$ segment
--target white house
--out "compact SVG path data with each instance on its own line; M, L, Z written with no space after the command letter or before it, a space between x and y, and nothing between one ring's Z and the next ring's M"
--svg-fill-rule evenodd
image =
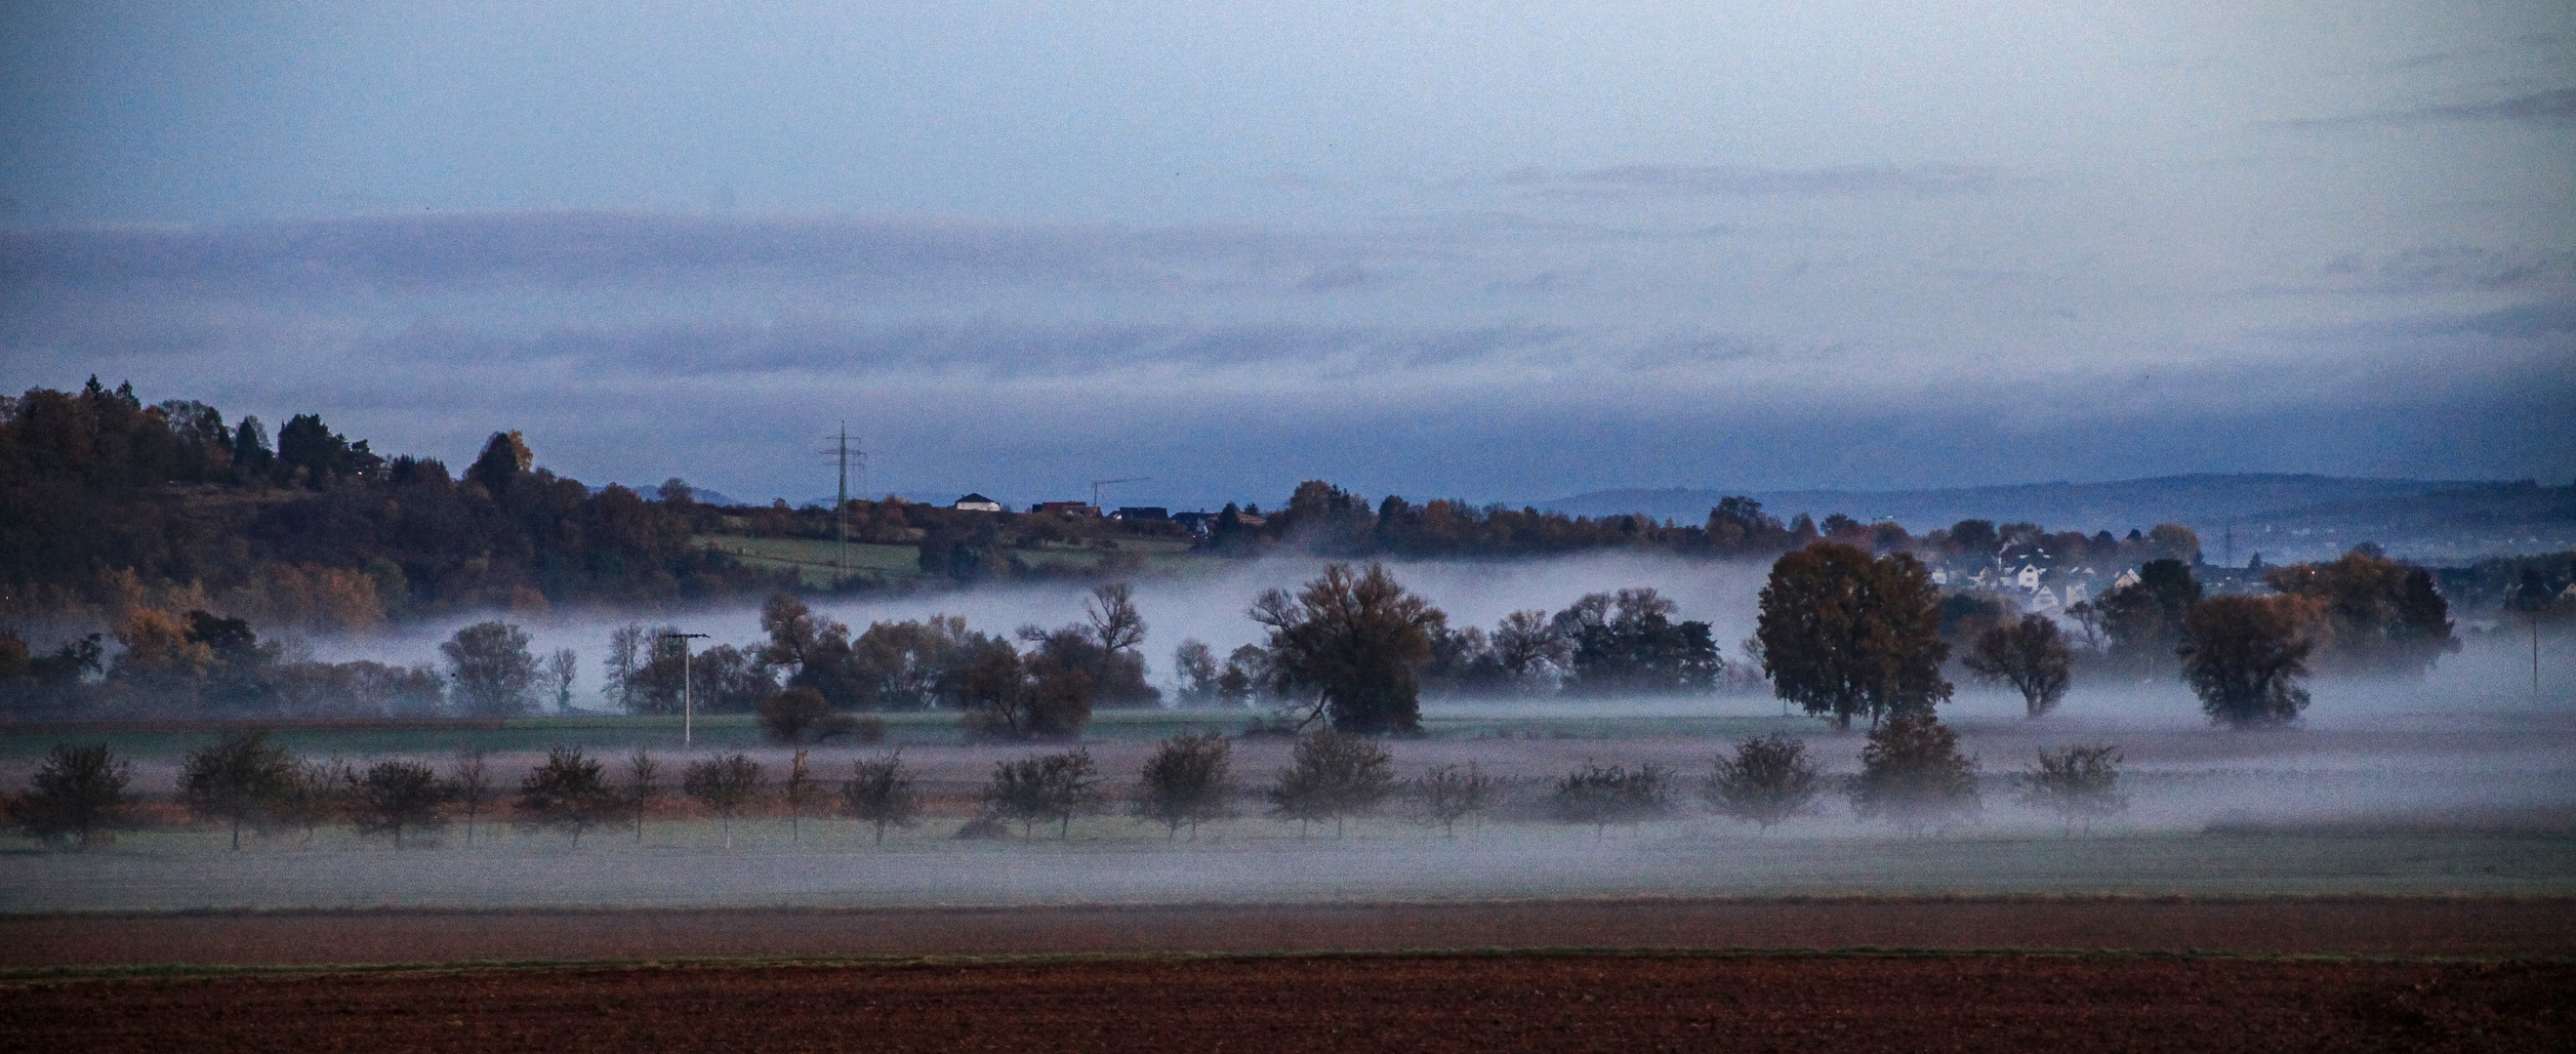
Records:
M952 508L963 511L1000 512L1005 511L1001 503L977 493L969 493L952 504Z

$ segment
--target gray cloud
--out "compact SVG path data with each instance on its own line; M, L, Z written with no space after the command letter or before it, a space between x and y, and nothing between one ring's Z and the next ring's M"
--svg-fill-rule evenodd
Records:
M2576 89L2562 89L2486 102L2435 106L2326 117L2291 119L2265 122L2268 127L2287 129L2329 129L2376 126L2493 122L2541 125L2562 125L2576 123Z
M0 287L180 283L260 289L451 286L496 283L547 288L690 274L777 274L854 283L902 283L962 280L1154 286L1163 282L1172 263L1239 268L1298 267L1314 254L1397 250L1386 240L1290 236L1248 228L1202 226L1138 230L1101 226L917 221L848 217L733 219L638 213L565 212L445 215L205 228L91 228L0 231Z
M1636 164L1556 174L1535 170L1518 170L1505 176L1505 184L1539 195L1555 197L1630 195L1691 196L1939 196L1981 193L1994 189L2002 178L1995 169L1969 166L1852 166L1800 169L1668 164Z
M2556 287L2576 288L2576 250L2499 249L2452 245L2420 247L2385 253L2349 253L2318 268L2308 280L2294 283L2258 285L2253 291L2263 294L2304 294L2327 293L2401 295L2468 291L2487 292Z

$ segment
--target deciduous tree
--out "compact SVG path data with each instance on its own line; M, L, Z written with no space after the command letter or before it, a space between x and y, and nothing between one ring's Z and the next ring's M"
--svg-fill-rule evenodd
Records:
M466 626L440 647L447 659L455 697L465 711L475 715L508 716L524 713L529 707L531 690L538 678L538 660L529 652L530 638L526 631L514 625L496 620Z
M2422 677L2441 655L2460 650L2447 604L2426 570L2389 560L2373 546L2358 546L2333 562L2276 567L2267 573L2264 582L2280 593L2317 601L2330 634L2320 634L2321 646L2315 658L2328 671Z
M1672 807L1672 780L1670 771L1651 762L1632 770L1622 766L1603 766L1587 762L1583 767L1556 780L1551 801L1552 812L1560 822L1593 825L1598 838L1610 824L1634 824L1668 814Z
M1445 837L1455 838L1454 825L1460 819L1480 815L1489 807L1500 786L1499 781L1484 772L1472 761L1463 767L1453 764L1434 766L1414 783L1432 820L1441 826Z
M1309 824L1329 819L1335 824L1337 838L1343 834L1346 818L1372 813L1398 786L1391 756L1381 744L1355 734L1332 730L1320 730L1301 737L1293 751L1290 767L1278 771L1269 793L1273 816L1299 821L1303 836Z
M2055 620L2037 613L2024 615L2017 623L1989 628L1977 636L1972 650L1961 663L1981 679L2010 686L2024 696L2027 717L2039 717L2055 707L2064 696L2070 681L2071 652Z
M989 814L1023 823L1024 841L1031 837L1035 822L1054 822L1060 825L1060 838L1069 839L1069 821L1079 816L1095 814L1105 808L1106 798L1097 785L1095 765L1086 749L1075 750L997 763L992 779L984 792L984 804Z
M216 745L186 752L178 782L182 799L196 816L230 825L232 850L238 851L243 826L261 827L271 821L295 780L295 758L284 748L269 741L266 729L227 733Z
M1849 790L1856 811L1862 819L1883 818L1914 834L1944 818L1974 811L1978 806L1977 761L1957 751L1955 733L1929 712L1918 711L1896 714L1871 732L1862 754L1862 770Z
M2194 606L2184 626L2183 676L2202 701L2204 712L2215 722L2243 729L2289 723L2309 704L2309 692L2297 682L2308 673L2306 660L2316 644L2308 629L2317 619L2317 602L2297 597L2220 596Z
M517 805L523 823L566 831L576 848L581 833L613 817L620 804L620 796L607 785L601 763L586 757L578 747L551 747L546 760L530 771L521 784Z
M1756 824L1763 831L1790 818L1808 806L1821 790L1823 779L1803 741L1776 733L1763 737L1749 737L1739 742L1733 757L1719 757L1703 795L1720 815Z
M1853 718L1866 715L1874 725L1889 715L1929 711L1953 692L1939 672L1948 650L1938 635L1938 594L1923 566L1902 552L1873 560L1863 549L1834 543L1816 543L1778 559L1760 596L1757 634L1763 668L1780 697L1848 728Z
M874 759L854 761L852 778L841 786L842 809L846 814L873 827L873 843L881 846L887 827L908 828L919 825L921 810L920 797L913 777L901 762L899 750Z
M1419 728L1417 667L1429 659L1431 632L1445 625L1445 615L1421 597L1407 593L1381 564L1355 574L1348 565L1335 563L1293 595L1274 588L1258 596L1249 614L1270 631L1267 648L1277 689L1313 701L1301 724L1326 717L1335 731L1362 734L1413 731Z
M1167 841L1175 839L1181 826L1190 826L1194 840L1199 823L1229 816L1235 791L1230 764L1230 743L1221 733L1183 733L1163 740L1143 768L1137 792L1131 802L1132 813L1140 819L1167 825Z
M485 805L492 800L494 793L485 759L480 751L469 751L459 755L453 765L448 783L449 797L463 808L467 846L472 846L476 821Z
M405 830L434 830L447 824L442 808L447 801L447 791L429 765L400 760L386 760L369 767L362 776L349 772L350 815L360 835L389 834L398 852L402 847Z
M83 850L113 838L113 831L133 826L132 800L127 790L132 778L132 763L113 757L106 744L80 745L56 744L31 776L29 789L9 803L9 818L22 834L49 845L67 842Z
M2040 751L2033 766L2021 775L2022 802L2058 814L2070 835L2079 822L2089 831L2093 820L2125 810L2128 798L2119 789L2121 753L2114 745L2103 744L2088 746L2068 746L2052 751Z
M619 789L623 805L630 810L635 842L641 845L645 818L654 801L661 792L662 765L646 748L638 747L632 751L623 769L624 783Z
M730 755L691 763L683 770L682 791L719 818L726 847L731 848L730 821L757 802L763 774L761 766L740 752Z

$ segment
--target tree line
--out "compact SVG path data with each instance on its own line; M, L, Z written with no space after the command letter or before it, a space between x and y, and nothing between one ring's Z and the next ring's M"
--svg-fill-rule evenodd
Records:
M498 786L482 754L460 755L443 774L422 761L387 758L362 767L300 757L253 729L185 754L173 790L193 821L223 831L236 852L244 835L310 839L323 827L343 824L361 836L386 838L395 849L438 843L455 831L471 846L481 825L561 833L574 847L591 832L620 832L641 843L648 818L671 811L672 793L717 824L729 849L736 821L759 818L786 822L791 841L801 841L807 820L833 815L861 824L880 846L887 831L919 827L927 810L919 779L897 751L852 760L846 778L831 780L799 749L777 773L742 752L689 760L675 772L641 748L619 761L596 759L577 747L554 747L512 787ZM1834 781L1821 772L1801 741L1777 734L1743 740L1692 787L1663 765L1585 765L1535 787L1493 777L1474 765L1440 765L1401 779L1385 746L1375 739L1326 729L1304 735L1258 796L1268 818L1298 824L1302 838L1324 823L1341 837L1349 820L1376 815L1398 798L1411 798L1417 818L1454 838L1459 821L1479 820L1517 798L1525 815L1605 830L1674 816L1692 790L1714 813L1768 830L1808 811L1829 786L1839 785L1857 815L1916 831L1978 808L1976 761L1959 755L1949 731L1918 715L1889 720L1872 736L1858 773ZM1112 793L1086 749L997 761L957 838L1005 838L1015 823L1024 842L1048 825L1066 839L1076 819L1122 811L1137 822L1163 826L1169 842L1207 823L1237 818L1244 794L1233 772L1231 740L1213 731L1182 733L1161 741L1121 796ZM0 803L16 832L49 845L86 850L143 825L132 766L104 746L65 743L52 749L23 790ZM2116 747L2077 746L2044 753L2018 778L2025 803L2057 812L2069 830L2123 809Z
M598 491L540 467L518 432L497 432L462 474L435 458L383 455L330 429L317 415L295 415L278 432L274 448L257 417L227 424L220 409L185 399L145 406L129 385L108 391L94 379L78 393L38 388L0 402L0 619L64 625L115 623L137 608L201 609L272 625L327 630L364 629L386 621L483 608L534 610L569 603L662 603L776 589L785 579L747 568L690 543L697 516L684 483L649 496L615 484Z

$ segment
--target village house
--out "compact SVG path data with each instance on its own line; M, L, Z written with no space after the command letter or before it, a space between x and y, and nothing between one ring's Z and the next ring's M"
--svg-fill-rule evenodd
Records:
M1001 512L1005 509L1002 504L979 493L969 493L952 504L951 508L962 511Z

